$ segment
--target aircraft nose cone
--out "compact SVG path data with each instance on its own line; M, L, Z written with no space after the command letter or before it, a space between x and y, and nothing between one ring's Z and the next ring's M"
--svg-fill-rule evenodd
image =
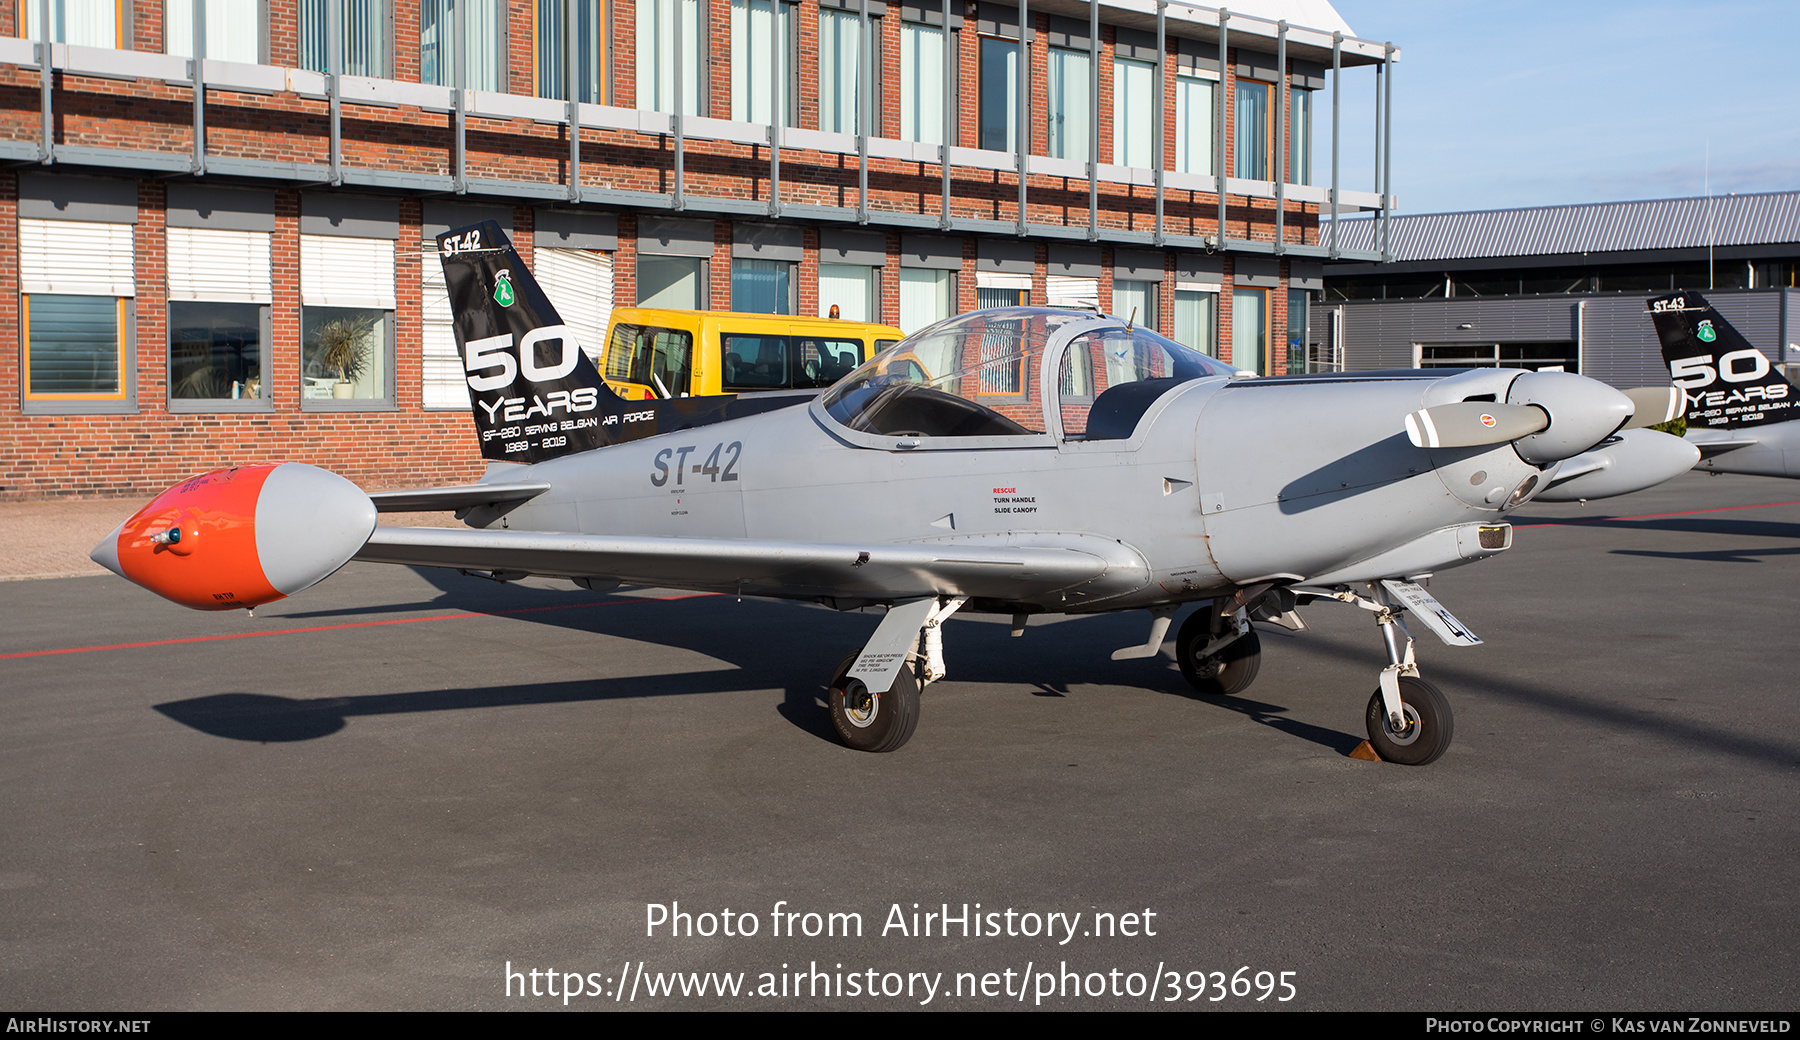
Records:
M1550 416L1549 426L1541 432L1514 441L1520 457L1539 466L1572 457L1590 449L1619 429L1634 412L1634 404L1624 393L1590 378L1564 372L1529 372L1517 377L1509 390L1507 401L1512 404L1538 406Z
M90 551L89 558L120 577L126 576L121 566L118 554L118 540L124 526L123 522L117 526Z

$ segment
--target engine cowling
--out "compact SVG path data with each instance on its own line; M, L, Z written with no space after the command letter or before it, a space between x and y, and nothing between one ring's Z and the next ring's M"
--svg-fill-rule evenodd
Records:
M182 605L203 610L247 609L289 596L319 582L349 561L374 530L378 512L369 497L351 482L328 471L298 462L226 468L191 477L168 489L103 539L90 553L91 559L134 583Z

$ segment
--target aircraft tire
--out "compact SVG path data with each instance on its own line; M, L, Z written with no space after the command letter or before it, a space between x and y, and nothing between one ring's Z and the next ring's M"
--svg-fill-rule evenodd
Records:
M870 698L866 705L858 705L863 688L860 680L852 680L848 673L860 654L860 650L849 654L834 670L827 696L832 723L841 741L852 749L877 753L894 751L906 744L916 729L920 708L920 688L913 669L909 664L900 670L890 691Z
M1177 659L1183 676L1199 695L1210 697L1236 695L1249 688L1260 670L1260 638L1253 627L1242 637L1213 655L1202 657L1198 654L1211 639L1210 608L1204 608L1191 615L1184 623L1177 636Z
M1421 766L1436 761L1450 746L1453 736L1453 717L1447 698L1432 684L1418 677L1403 676L1398 679L1400 696L1407 716L1408 730L1397 735L1390 729L1381 693L1378 688L1367 706L1366 723L1370 743L1382 760L1399 764Z

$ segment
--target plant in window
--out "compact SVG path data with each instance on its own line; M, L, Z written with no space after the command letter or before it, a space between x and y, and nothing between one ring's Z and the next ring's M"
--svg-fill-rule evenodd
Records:
M332 319L316 326L307 345L314 362L322 371L336 375L337 380L332 392L335 398L348 398L354 395L354 383L368 370L371 360L370 340L379 316L371 313Z

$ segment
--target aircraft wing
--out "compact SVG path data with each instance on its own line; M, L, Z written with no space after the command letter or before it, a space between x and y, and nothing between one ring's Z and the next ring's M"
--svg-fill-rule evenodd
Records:
M594 535L508 530L387 527L378 527L353 558L364 561L558 577L611 579L630 584L796 598L823 597L891 602L932 595L955 595L1011 601L1060 599L1071 606L1136 590L1149 580L1148 566L1137 553L1113 540L1079 535L1062 536L1060 543L1022 545L978 542L855 545L733 539Z

